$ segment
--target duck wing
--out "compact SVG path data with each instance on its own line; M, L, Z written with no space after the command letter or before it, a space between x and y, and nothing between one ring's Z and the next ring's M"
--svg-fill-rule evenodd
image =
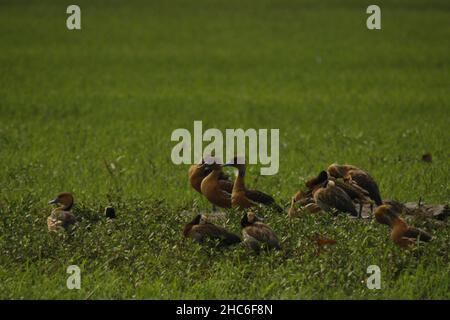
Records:
M203 224L197 225L192 228L191 233L194 237L194 238L203 240L207 238L220 241L219 244L221 246L225 246L235 244L241 242L240 237L230 232L224 228L210 223Z
M352 184L341 179L337 179L333 182L335 182L336 186L340 188L346 192L352 200L353 199L365 199L369 197L369 192L356 184Z
M352 170L349 174L351 178L351 180L355 181L357 185L364 189L368 192L371 199L374 200L377 205L381 205L382 201L379 189L377 184L373 178L363 170Z
M422 230L413 227L409 227L403 235L404 237L417 239L418 237L420 241L428 242L432 240L432 236L426 232Z
M250 226L249 226L244 229L244 233L254 239L262 243L266 243L271 248L279 250L281 249L278 238L274 232L271 228L261 223L256 223Z
M322 202L326 204L330 207L337 209L339 211L349 213L354 216L358 216L356 209L350 197L340 187L333 187L327 188L317 194L317 199Z
M256 203L257 203L272 207L279 212L283 212L283 210L275 201L273 197L261 191L255 190L246 190L245 193L246 197L250 200Z

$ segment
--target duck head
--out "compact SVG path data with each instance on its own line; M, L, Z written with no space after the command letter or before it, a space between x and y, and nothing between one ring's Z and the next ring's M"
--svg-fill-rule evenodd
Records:
M59 194L58 195L58 196L54 199L48 202L50 203L47 204L59 204L63 210L69 210L72 208L74 201L74 199L71 193L67 192L63 192Z
M241 227L244 228L253 224L256 222L260 222L264 221L264 219L260 217L253 212L254 211L250 211L245 213L244 213L241 219Z
M332 163L327 169L328 173L332 176L337 178L341 178L345 176L345 174L343 166L339 165L335 163Z
M216 170L220 170L222 167L222 163L220 159L213 156L205 156L201 165L205 170L209 171Z
M222 169L222 165L214 162L214 163L209 164L205 163L203 167L204 167L204 168L207 172L216 171L220 171Z
M381 205L376 209L374 214L375 218L379 223L391 226L394 220L398 217L390 205Z
M202 219L202 215L200 214L199 214L195 216L192 221L185 225L183 230L183 234L186 238L187 237L189 233L193 226L200 224L200 223Z

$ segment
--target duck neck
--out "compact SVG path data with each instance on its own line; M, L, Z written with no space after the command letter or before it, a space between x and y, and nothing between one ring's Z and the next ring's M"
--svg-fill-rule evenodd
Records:
M200 165L196 165L192 170L190 174L190 177L196 179L194 178L198 178L203 177L203 178L207 175L204 168L200 167Z
M244 191L246 190L245 185L245 167L241 166L242 167L238 167L238 174L234 183L233 191Z

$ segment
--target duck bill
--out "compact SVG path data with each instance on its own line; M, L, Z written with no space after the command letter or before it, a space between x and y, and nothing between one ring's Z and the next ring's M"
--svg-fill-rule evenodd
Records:
M57 204L58 203L58 199L54 199L50 201L49 200L48 204Z

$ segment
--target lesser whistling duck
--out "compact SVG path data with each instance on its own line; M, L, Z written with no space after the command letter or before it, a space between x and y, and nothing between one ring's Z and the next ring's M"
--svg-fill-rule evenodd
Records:
M340 178L330 177L330 180L333 180L337 187L341 188L351 199L359 204L359 210L358 214L361 216L364 203L365 204L370 204L372 209L374 201L370 197L369 192L358 185L353 183L353 184L346 181Z
M75 223L76 221L75 217L70 211L73 205L74 201L72 194L67 192L62 192L54 199L48 202L51 204L59 204L59 207L53 209L51 215L47 219L47 225L49 231L55 231L61 228L67 230L69 226Z
M233 233L229 232L225 228L218 226L206 221L199 213L192 221L185 225L183 232L183 236L194 239L197 243L203 244L207 240L218 241L218 246L223 247L233 245L241 242L241 238Z
M369 197L374 201L377 206L381 205L383 203L377 183L375 181L367 172L352 165L343 165L333 164L328 167L327 171L330 175L336 178L342 178L347 181L351 183L355 183L369 193Z
M421 241L427 242L432 240L432 236L426 232L416 228L408 226L406 222L398 216L398 213L393 205L385 204L378 207L375 211L375 217L377 221L382 224L388 225L390 228L390 237L395 244L403 248L408 248L415 244L417 239Z
M195 164L191 165L188 172L189 182L192 187L199 193L201 193L201 184L204 178L206 178L212 171L210 167L206 164L204 159L202 159L200 164ZM221 188L231 194L233 186L233 182L229 180L229 178L226 174L221 171L221 172L218 178Z
M326 179L322 185L318 185L313 191L313 196L315 201L317 205L325 211L329 211L331 209L335 209L341 212L349 213L353 216L358 217L358 213L351 199L347 194L347 193L340 188L336 186L334 181Z
M336 178L332 176L328 175L327 171L321 171L318 176L311 179L304 184L312 191L316 186L317 186L324 182L327 179L333 181L337 187L341 189L349 196L352 201L359 203L359 211L358 215L361 216L363 207L364 204L369 203L372 208L373 202L370 198L369 192L361 187L355 183L351 183L341 178Z
M222 208L231 208L231 194L223 189L219 179L221 175L222 171L222 165L215 163L205 164L210 172L207 177L202 180L200 189L202 194L214 205L212 206L218 206Z
M231 200L232 206L241 209L245 209L261 205L263 205L274 208L277 212L282 212L284 211L275 201L273 197L263 192L256 190L250 190L246 188L245 183L245 177L246 169L245 160L241 158L235 157L232 162L222 165L225 166L231 166L237 168L238 171L234 182L231 196Z
M262 222L262 219L257 216L254 212L249 212L243 214L241 221L242 232L245 245L259 254L261 247L265 247L268 249L282 250L281 249L278 238L274 231L268 226Z

